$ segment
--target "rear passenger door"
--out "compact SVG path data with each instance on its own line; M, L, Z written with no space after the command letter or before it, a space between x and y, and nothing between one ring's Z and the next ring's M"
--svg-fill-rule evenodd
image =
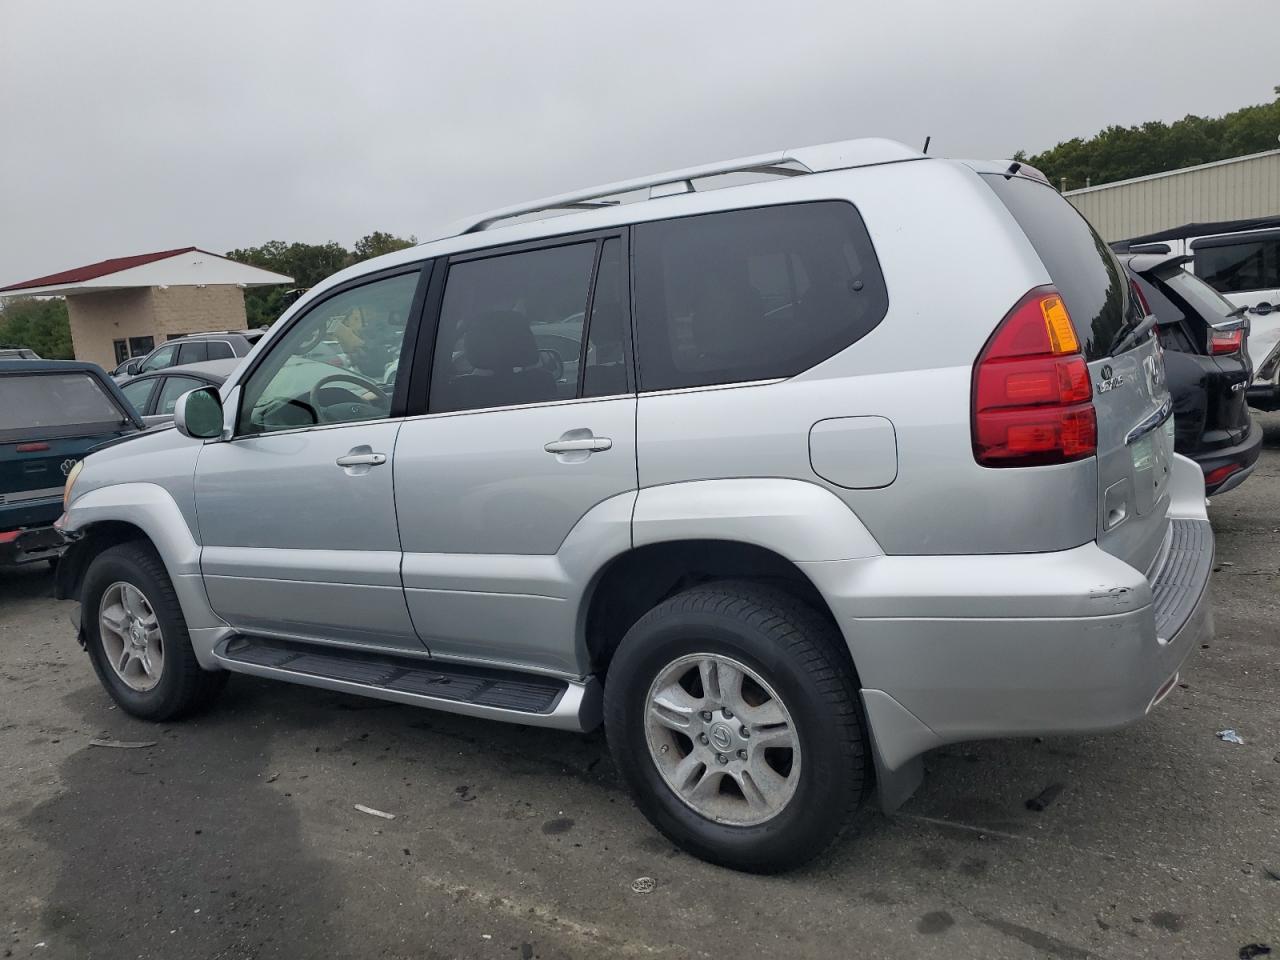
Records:
M593 529L591 548L620 551L630 546L630 516L637 485L635 443L636 401L631 382L626 236L620 231L455 256L432 282L436 336L423 335L415 362L410 413L398 438L394 463L395 502L404 557L402 572L409 611L417 632L435 656L577 673L575 579L566 570L565 543L578 524L606 514L613 520Z

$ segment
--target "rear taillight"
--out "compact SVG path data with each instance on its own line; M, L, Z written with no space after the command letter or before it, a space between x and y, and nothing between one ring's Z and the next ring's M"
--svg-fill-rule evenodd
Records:
M42 442L30 442L16 445L16 452L26 453L33 452L44 452L50 449L49 444Z
M1205 474L1204 480L1206 488L1216 486L1233 474L1244 468L1242 464L1235 463L1221 466L1210 471Z
M974 369L972 418L974 455L978 463L991 467L1035 466L1068 462L1095 455L1097 429L1089 371L1067 309L1059 293L1051 285L1033 289L1005 316L981 352Z
M1244 328L1242 326L1229 330L1221 330L1210 327L1208 335L1208 347L1211 355L1226 355L1239 353L1242 347L1244 338Z
M1130 284L1132 294L1140 305L1144 316L1148 316L1153 313L1141 289L1136 282L1131 279Z

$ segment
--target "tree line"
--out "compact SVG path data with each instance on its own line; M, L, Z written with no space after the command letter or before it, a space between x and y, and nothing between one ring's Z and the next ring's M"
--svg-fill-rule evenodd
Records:
M296 297L296 291L311 287L333 273L355 263L417 244L416 237L402 238L380 230L358 239L350 250L335 241L319 244L273 241L258 246L229 250L225 255L230 259L293 277L296 288L272 287L245 289L244 296L248 327L270 325ZM21 346L31 348L44 359L70 359L74 357L65 298L20 297L0 298L0 346Z
M1134 127L1110 126L1088 139L1073 138L1032 156L1020 150L1014 157L1043 171L1053 185L1071 190L1280 148L1280 86L1276 86L1274 102L1245 107L1215 118L1190 115L1170 123L1155 120Z

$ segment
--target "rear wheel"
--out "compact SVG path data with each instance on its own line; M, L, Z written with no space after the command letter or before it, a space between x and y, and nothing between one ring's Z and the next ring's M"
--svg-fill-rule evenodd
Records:
M113 546L92 559L84 577L81 611L88 651L101 683L120 707L136 717L158 721L173 719L208 706L225 685L227 673L204 671L196 660L182 612L164 565L150 544L135 541Z
M697 587L660 603L627 632L610 666L605 707L607 733L615 761L649 821L676 843L705 860L740 869L769 873L797 866L823 850L839 832L860 800L869 771L857 686L841 636L830 621L787 592L755 584L727 583Z

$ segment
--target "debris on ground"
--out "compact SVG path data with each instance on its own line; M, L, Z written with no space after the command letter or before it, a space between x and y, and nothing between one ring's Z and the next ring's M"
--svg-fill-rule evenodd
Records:
M1240 960L1252 960L1257 957L1270 955L1273 951L1269 945L1258 943L1253 943L1241 947L1238 954Z
M1216 733L1217 738L1225 742L1239 745L1243 745L1245 741L1238 734L1234 729L1224 729Z
M1274 866L1265 866L1264 864L1263 871L1271 880L1280 881L1280 865Z
M138 749L152 747L157 745L157 741L122 741L94 738L89 741L89 746L124 749Z
M388 820L392 820L396 819L396 815L391 813L386 812L361 804L355 804L354 809L365 814L376 817Z
M651 877L643 876L634 880L631 886L634 893L647 894L653 892L656 887L656 880Z
M1042 812L1060 795L1065 788L1065 784L1053 783L1048 786L1038 795L1029 799L1025 803L1026 809L1036 812Z
M278 779L279 775L278 773L274 773L267 777L265 783L273 783Z

